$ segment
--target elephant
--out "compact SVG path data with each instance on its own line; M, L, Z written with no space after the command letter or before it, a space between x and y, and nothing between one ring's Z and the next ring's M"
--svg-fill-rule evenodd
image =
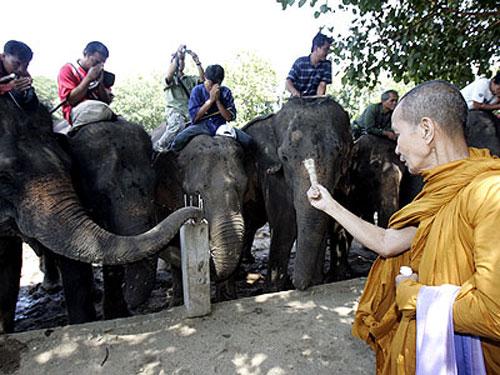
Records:
M351 165L349 169L349 180L348 205L351 211L368 221L374 223L374 214L377 213L377 224L382 227L387 227L390 217L399 207L399 185L405 168L403 164L395 153L396 143L389 139L373 135L363 135L354 142Z
M244 131L252 137L255 143L254 160L254 174L249 177L257 185L258 189L244 207L245 223L245 252L249 251L249 247L258 228L268 221L271 229L271 240L267 275L266 280L271 290L281 290L288 286L288 265L292 246L296 239L296 254L292 280L294 288L303 290L314 284L323 281L323 258L327 234L333 227L333 221L325 214L312 207L308 201L306 193L310 186L308 174L303 164L303 160L311 158L315 160L318 181L333 192L339 180L347 172L352 144L352 139L348 115L339 104L329 97L320 98L290 98L277 113L253 120L243 127Z
M28 115L6 96L0 96L0 245L2 282L0 288L0 333L12 331L15 306L20 275L20 253L19 237L36 249L42 246L66 260L70 260L72 264L61 269L63 283L75 283L64 287L69 291L78 290L80 262L113 265L135 262L157 253L169 243L183 223L190 218L201 218L201 211L197 208L191 207L176 211L153 228L136 235L127 236L114 234L96 224L82 204L72 181L72 160L52 130L52 121L47 109L41 106L32 114ZM81 311L70 319L72 323L86 321L92 318L92 310ZM73 299L87 300L87 296L77 297Z
M490 150L493 155L500 156L500 119L491 112L489 111L474 110L469 111L465 129L465 134L468 145L472 147L487 148Z
M241 257L244 231L243 206L248 194L247 177L246 169L249 165L244 149L235 139L225 136L215 136L199 135L194 138L179 152L172 151L159 153L154 165L158 178L156 193L156 203L164 208L166 213L184 205L184 195L191 196L200 195L203 200L204 213L209 225L209 229L212 275L217 285L231 277L238 265ZM177 277L174 278L174 305L179 301L179 255L170 254L166 257ZM229 292L229 298L235 297L234 290Z

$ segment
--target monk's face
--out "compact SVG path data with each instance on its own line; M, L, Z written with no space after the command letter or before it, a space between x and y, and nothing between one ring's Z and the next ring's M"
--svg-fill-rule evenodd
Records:
M432 167L430 164L430 159L431 149L424 136L425 132L422 128L420 124L415 125L403 120L397 107L392 117L392 127L397 136L397 141L396 154L400 156L400 160L405 164L411 174L419 174L425 169Z

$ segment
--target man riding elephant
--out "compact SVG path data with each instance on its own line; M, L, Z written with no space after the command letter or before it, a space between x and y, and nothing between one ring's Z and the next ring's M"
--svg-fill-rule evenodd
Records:
M114 83L114 74L104 71L104 65L109 55L108 49L103 43L96 41L89 42L83 52L83 58L77 60L76 64L68 63L61 68L58 77L58 92L62 107L63 116L67 123L57 125L55 131L65 133L72 127L95 121L113 120L114 114L108 107L112 100L113 96L111 92L111 87Z
M388 90L381 94L381 101L375 104L371 104L365 109L360 117L353 122L353 134L356 139L363 134L370 134L387 138L393 141L396 139L395 135L391 128L391 117L398 100L398 93L394 90Z
M172 57L165 79L165 96L166 100L165 119L165 126L162 125L161 136L157 136L153 146L156 151L160 151L167 150L176 135L185 128L189 121L188 101L192 90L197 84L204 83L205 75L202 65L197 54L192 51L187 49L185 45L180 45ZM184 75L186 53L190 54L198 70L198 75Z
M192 138L202 134L213 136L217 133L219 127L236 118L236 109L233 96L231 90L227 87L221 85L224 79L225 73L223 67L219 65L209 65L205 72L205 79L204 83L198 85L192 90L189 101L189 114L191 118L191 125L179 133L175 138L172 145L172 149L177 152L181 150ZM246 134L238 129L227 128L227 132L245 147L251 146L251 138ZM221 128L225 131L226 127Z
M26 111L34 111L38 106L38 99L32 84L32 79L27 69L29 64L33 57L33 53L29 46L20 41L10 40L4 46L3 53L0 54L0 95L5 95L11 98L17 106Z

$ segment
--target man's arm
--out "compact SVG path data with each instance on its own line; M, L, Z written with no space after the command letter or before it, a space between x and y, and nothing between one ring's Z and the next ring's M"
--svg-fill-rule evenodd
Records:
M362 120L362 125L363 125L367 133L370 134L381 136L383 135L383 130L377 127L376 118L376 113L378 109L377 105L372 104L368 106L362 116L363 122Z
M205 79L205 75L204 70L198 56L195 52L191 51L190 53L193 60L197 67L198 71L199 78L199 82L202 83Z
M500 109L500 103L492 104L480 103L476 101L472 100L472 105L473 109L482 110L496 110Z
M87 74L82 80L70 93L67 98L67 102L72 106L79 104L83 100L84 100L87 95L88 90L90 83L98 79L101 75L103 68L103 64L99 64L90 68ZM101 84L98 86L102 86Z
M368 222L358 217L346 209L332 198L328 191L320 184L310 188L307 193L309 201L314 207L323 211L332 217L348 231L351 235L368 248L374 251L381 256L388 257L397 255L409 249L416 232L416 227L408 227L401 229L384 229Z
M317 90L316 95L321 96L325 95L326 93L326 89L327 83L323 81L321 81L318 86Z
M322 75L321 80L318 86L316 93L319 97L326 94L326 88L328 84L332 83L332 76L331 72L332 70L331 61L327 60L326 60L321 63Z
M285 86L287 90L288 91L290 92L292 96L296 96L297 97L301 96L300 92L296 89L291 79L287 78L286 80L286 84Z

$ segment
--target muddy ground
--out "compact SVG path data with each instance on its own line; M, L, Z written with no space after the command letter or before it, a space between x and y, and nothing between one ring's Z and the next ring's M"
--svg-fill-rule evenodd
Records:
M20 291L17 306L15 328L16 332L38 329L50 328L67 324L64 295L61 289L50 292L45 291L41 285L44 274L40 272L38 258L30 248L25 245L23 253L23 265ZM252 264L243 264L237 275L237 292L238 298L254 296L265 293L264 279L266 275L269 244L269 228L265 226L257 232L252 251L256 261ZM168 266L160 260L158 268L156 284L151 296L147 302L137 308L133 314L147 314L160 311L169 307L172 294L172 282ZM359 244L353 243L348 259L350 269L347 278L361 276L366 274L374 258L373 254L362 249ZM100 267L95 267L94 272L97 286L102 290L102 279ZM96 306L98 318L102 318L100 301L96 299ZM289 267L290 275L293 269L294 256L293 250Z

